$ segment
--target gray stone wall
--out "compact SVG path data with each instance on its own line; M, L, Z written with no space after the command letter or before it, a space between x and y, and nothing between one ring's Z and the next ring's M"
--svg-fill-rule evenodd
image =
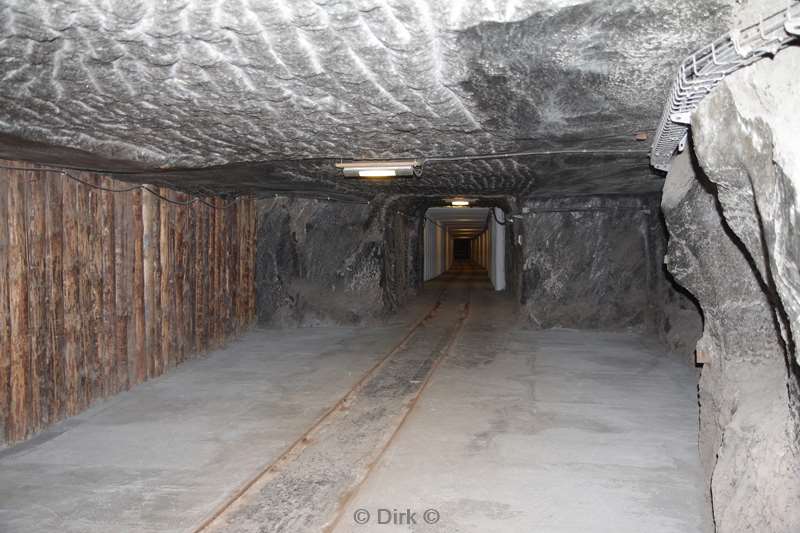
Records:
M414 293L421 280L421 251L419 247L421 218L407 202L387 199L375 200L368 204L283 198L258 201L259 215L256 272L256 291L258 318L261 324L283 326L337 324L354 324L381 317L398 309Z
M423 257L422 238L424 209L410 205L403 200L387 203L384 230L386 251L384 265L383 292L385 312L393 312L400 308L421 287L423 280Z
M703 334L697 348L709 362L703 365L699 386L700 412L700 451L710 489L716 532L766 531L785 533L800 531L800 403L795 337L800 327L800 240L798 236L798 183L800 179L800 93L797 89L797 74L800 70L800 48L790 48L770 60L764 60L727 78L700 106L692 121L696 160L688 153L682 154L668 175L662 204L671 236L668 257L669 271L699 300L705 319Z
M355 323L367 316L382 312L384 304L381 282L383 274L384 252L382 209L378 203L368 205L285 198L259 201L259 213L256 270L256 296L259 323L277 325L315 325L331 323Z
M521 298L524 309L534 326L616 329L632 327L660 332L673 350L682 352L688 358L699 329L699 314L690 301L676 290L665 274L662 263L665 235L659 216L658 195L641 196L600 196L527 200L523 205L524 228L524 257Z

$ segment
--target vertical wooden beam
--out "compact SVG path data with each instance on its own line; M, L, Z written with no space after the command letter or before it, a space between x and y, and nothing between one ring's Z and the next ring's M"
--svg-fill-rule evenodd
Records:
M208 340L209 348L216 348L217 334L217 327L220 301L219 296L220 279L218 273L219 258L217 229L221 227L221 216L219 212L216 208L217 203L216 199L212 198L209 200L214 207L209 212L209 283L209 289L207 310L208 322Z
M182 205L175 208L176 214L174 233L175 263L175 324L176 328L175 359L177 363L183 362L187 352L186 343L189 317L186 313L186 295L185 288L187 280L189 253L186 238L188 215L188 207ZM182 193L175 193L175 200L184 204L188 199L187 195Z
M248 265L249 270L247 278L248 284L249 313L248 320L250 324L255 320L256 314L255 272L256 252L256 246L258 230L258 212L254 197L248 198L248 216L250 225L250 229L248 233L247 245L249 250Z
M186 270L186 274L184 282L184 303L186 307L185 315L187 322L186 350L188 354L198 351L196 344L195 281L197 276L196 269L197 243L197 202L193 202L187 209L188 217L188 226L186 230L187 247Z
M216 328L216 334L217 346L221 346L225 338L225 331L227 307L227 294L226 279L227 269L226 252L228 245L226 237L227 219L227 213L224 207L225 201L221 198L215 198L215 205L219 213L219 224L216 229L218 230L217 237L218 267L219 285L218 312Z
M214 202L215 208L215 255L216 259L215 276L215 308L216 306L214 331L215 347L220 347L224 338L225 294L225 244L224 240L225 216L224 203L223 199L219 197L215 197Z
M131 203L132 218L131 237L133 244L132 292L133 338L134 336L131 379L135 383L142 383L147 377L148 366L147 357L147 345L145 301L145 271L144 264L145 258L143 208L143 193L140 189L132 192Z
M173 219L174 206L163 200L160 209L160 223L161 229L159 245L160 249L161 274L160 295L162 308L161 323L161 351L162 359L160 364L162 373L174 364L174 351L173 347L174 333L173 329L174 319L174 277L173 228L174 224ZM172 193L169 189L161 188L160 195L171 200Z
M23 440L28 434L29 428L30 384L28 380L30 368L30 351L27 265L27 234L25 224L26 212L24 178L21 171L12 171L12 179L9 184L8 207L9 260L8 265L10 322L11 327L10 372L9 441Z
M90 273L91 245L91 199L89 187L79 184L77 188L78 252L79 313L78 328L80 335L80 346L78 363L79 387L78 409L83 410L88 406L91 396L93 354L95 345L95 325L92 320L92 278ZM85 181L91 180L91 176L82 172L79 177Z
M101 192L96 188L88 187L89 201L89 209L86 213L87 217L88 239L87 271L90 296L88 303L88 319L85 323L90 326L87 345L89 349L87 356L89 364L89 375L90 381L87 407L95 398L103 397L103 374L102 361L105 357L104 353L107 346L107 341L104 336L105 331L103 325L103 289L104 281L102 276L103 262L102 236L101 201ZM90 173L85 180L99 187L99 176Z
M216 345L216 324L219 303L218 296L218 277L217 273L218 259L216 232L218 218L217 213L215 208L209 208L208 215L208 248L209 252L208 265L208 281L206 299L207 338L208 348L213 349ZM212 205L216 205L214 199L210 196L208 200Z
M102 314L101 329L103 333L101 339L101 380L102 396L105 397L115 393L117 389L116 380L117 355L118 346L116 337L117 325L116 288L117 288L116 257L117 250L115 228L115 205L116 197L115 193L106 190L100 193L99 203L100 237L100 244L99 249L101 262L102 292ZM99 183L106 189L114 189L114 182L109 178L104 176L99 179Z
M209 253L209 249L207 237L208 225L207 206L200 202L195 202L194 207L196 217L195 274L195 350L204 352L207 348L206 326L207 314L207 302L208 273L207 268Z
M242 226L241 238L242 256L242 273L241 277L242 295L242 320L245 327L249 324L249 297L250 284L248 279L250 275L249 254L248 239L250 231L249 200L249 196L242 199L241 205L242 217L243 221Z
M239 239L239 203L237 200L229 209L230 216L229 218L230 224L228 246L229 252L229 264L228 273L229 294L228 333L232 335L238 332L240 320L237 314L237 304L239 292L239 258L240 254Z
M46 298L47 294L45 256L46 235L45 216L45 190L44 175L36 172L26 172L25 177L27 244L28 294L29 316L28 314L31 351L28 381L30 385L29 428L32 433L47 425L47 399L50 394L49 389L50 383L49 376L46 327Z
M249 313L249 258L248 237L250 229L249 210L248 211L249 201L249 197L245 197L240 201L241 219L241 272L240 276L241 294L241 311L240 313L243 326L247 327L249 323L248 317Z
M153 377L161 374L161 294L160 290L161 282L160 247L160 200L150 192L145 192L143 197L144 233L144 243L145 253L144 257L145 287L145 320L147 331L148 376Z
M80 309L80 253L79 236L82 230L77 209L79 186L76 182L68 180L63 182L63 225L64 229L63 242L63 281L64 291L63 295L64 317L64 410L66 415L74 415L79 411L80 401L81 318Z
M222 198L219 198L219 208L221 212L220 245L220 287L222 299L221 314L221 318L219 326L219 331L220 345L223 344L227 334L227 330L229 307L229 288L228 284L229 266L229 255L230 245L228 237L228 231L230 224L229 210L224 206L228 203Z
M238 223L237 239L238 257L238 269L236 309L237 332L241 331L245 325L245 297L246 293L245 274L246 257L245 246L245 231L247 222L244 210L245 198L240 198L237 202L236 207Z
M10 406L9 395L11 357L11 334L9 300L9 283L8 272L10 248L9 243L9 217L8 209L9 185L12 179L10 170L0 170L0 440L6 441L10 439L9 432L9 410Z
M63 253L64 244L63 233L64 229L62 200L64 179L61 175L46 174L46 226L47 230L46 247L46 263L48 294L47 317L47 335L50 383L50 395L48 399L48 417L51 423L60 420L65 416L66 400L64 328L64 291L63 274L64 270Z
M129 356L133 343L131 342L132 332L131 322L132 314L131 308L133 304L132 293L132 281L133 257L130 236L132 229L131 192L124 193L114 193L113 216L114 248L113 256L115 275L114 304L115 317L114 332L115 341L112 378L112 394L125 390L129 387ZM121 184L109 178L108 186L112 188L119 188Z

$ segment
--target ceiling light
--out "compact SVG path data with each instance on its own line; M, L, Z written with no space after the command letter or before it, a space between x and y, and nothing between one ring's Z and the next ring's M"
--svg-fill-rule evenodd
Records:
M454 207L467 207L471 204L469 200L461 199L453 199L455 200L450 200L451 205Z
M341 170L344 177L351 178L385 178L392 177L419 176L421 173L421 162L417 160L396 160L378 161L369 160L365 161L356 161L344 163L336 163L336 168Z

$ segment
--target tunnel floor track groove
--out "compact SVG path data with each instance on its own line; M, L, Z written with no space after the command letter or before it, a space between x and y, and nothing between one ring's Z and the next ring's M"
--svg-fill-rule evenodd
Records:
M219 506L198 526L192 530L196 533L210 531L241 532L330 531L338 522L347 503L356 493L410 414L439 364L451 349L469 313L470 287L452 291L443 287L431 309L415 322L399 342L361 376L354 385L275 460L266 465Z

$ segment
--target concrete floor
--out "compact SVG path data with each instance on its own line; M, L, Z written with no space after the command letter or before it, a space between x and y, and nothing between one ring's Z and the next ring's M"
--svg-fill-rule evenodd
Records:
M410 531L408 525L374 525L380 513L384 519L392 515L378 509L412 510L419 525L414 531L462 532L679 533L704 532L709 520L697 447L697 408L694 369L665 356L661 350L636 334L564 330L530 331L516 324L507 301L495 294L484 292L472 294L473 311L451 353L438 369L417 406L365 483L347 505L335 531ZM356 523L356 513L370 512L369 524L361 526ZM435 509L436 526L424 524L424 513Z
M191 531L266 464L274 460L360 378L389 348L406 334L409 316L397 318L384 327L366 329L322 328L291 330L255 330L206 358L188 362L165 375L98 405L22 445L0 452L0 533L69 532L82 533L159 532Z
M253 331L230 346L94 408L26 444L0 452L0 532L193 531L311 427L371 367L405 336L416 317L423 316L441 287L449 287L439 310L348 399L346 408L329 415L297 453L251 487L208 529L220 531L311 531L323 523L338 531L395 531L700 532L707 517L697 452L697 420L694 370L670 358L634 334L562 330L530 331L515 322L512 302L487 288L484 277L466 272L438 281L401 316L382 327ZM389 515L382 509L415 512L416 526L376 523ZM365 526L355 521L359 508L371 514ZM470 315L463 324L460 311L469 300Z

